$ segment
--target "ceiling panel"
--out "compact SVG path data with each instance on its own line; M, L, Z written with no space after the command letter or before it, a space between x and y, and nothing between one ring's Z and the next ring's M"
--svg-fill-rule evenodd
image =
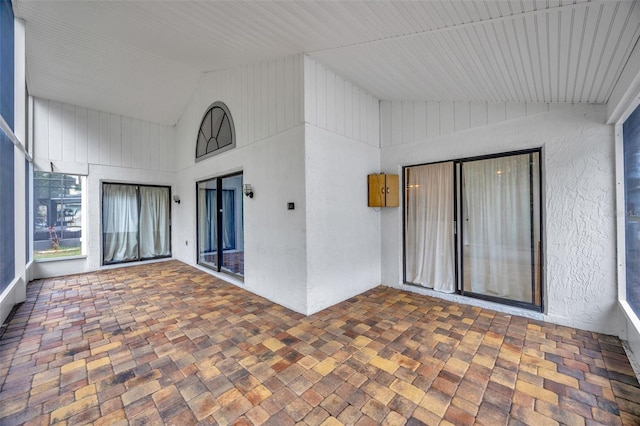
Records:
M310 53L312 57L349 79L356 81L382 99L585 103L606 103L639 36L640 12L636 2L591 2L568 5L553 10L545 9L522 11L529 3L518 3L518 7L498 4L502 13L509 12L508 16L493 18L426 31L416 34ZM375 67L370 72L362 73L362 63Z
M270 58L304 53L382 99L529 102L606 102L639 36L640 12L636 1L547 0L497 1L102 1L58 1L14 0L15 15L26 21L29 89L33 95L170 125L176 122L203 72L254 63Z

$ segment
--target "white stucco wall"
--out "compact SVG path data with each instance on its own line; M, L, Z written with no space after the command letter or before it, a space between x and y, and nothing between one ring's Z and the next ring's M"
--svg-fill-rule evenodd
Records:
M306 177L307 264L308 314L313 313L365 291L380 284L380 209L367 208L367 174L379 172L379 148L307 124L305 137Z
M581 105L572 107L553 108L553 111L479 127L430 139L425 139L395 146L384 139L381 157L382 171L399 173L403 166L538 147L543 149L544 263L544 279L545 319L558 324L615 335L619 334L615 256L615 235L614 140L613 127L605 124L606 106ZM399 288L402 283L402 210L382 212L382 282Z
M242 171L244 183L252 184L256 196L251 199L244 197L244 234L245 268L244 282L232 281L259 295L301 313L307 312L306 284L307 280L306 254L304 129L302 107L302 56L295 56L204 74L176 126L175 157L176 177L176 192L181 198L173 224L173 257L192 265L197 265L196 182ZM215 101L222 101L227 105L233 118L236 132L236 148L199 162L195 162L195 146L198 129L203 116L209 106ZM287 202L295 202L296 210L287 210Z
M366 195L366 174L379 171L378 101L371 94L344 80L308 58L296 56L204 74L176 127L176 190L182 201L177 210L179 219L174 222L174 257L196 266L196 210L195 187L197 181L242 171L244 182L252 185L256 194L253 199L244 198L244 220L245 272L243 285L249 290L296 311L306 314L317 311L380 284L380 245L379 214L366 208L366 198L357 198L354 194ZM198 163L194 159L197 130L206 108L216 101L222 101L229 107L236 129L236 148ZM295 203L295 210L286 209L289 202Z
M306 243L304 173L304 126L298 126L275 136L235 149L195 164L177 173L175 190L181 199L181 204L174 208L177 214L173 224L173 257L192 265L197 265L196 240L196 182L206 179L242 171L244 183L252 184L255 194L252 200L244 196L244 227L245 269L244 286L251 291L299 312L306 312ZM287 201L295 202L296 209L292 211L287 210Z

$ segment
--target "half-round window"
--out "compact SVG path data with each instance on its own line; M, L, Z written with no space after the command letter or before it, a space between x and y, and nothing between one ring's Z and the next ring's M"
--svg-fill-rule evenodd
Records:
M205 113L200 126L197 139L196 154L196 161L199 161L235 147L235 132L233 120L227 106L222 102L214 102Z

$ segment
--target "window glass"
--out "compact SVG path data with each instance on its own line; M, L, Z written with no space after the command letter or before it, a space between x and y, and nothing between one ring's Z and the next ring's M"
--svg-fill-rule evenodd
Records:
M624 177L625 195L625 234L626 256L626 299L636 314L640 317L640 106L625 122L623 126Z
M220 102L215 102L207 111L203 117L198 133L196 145L196 162L235 147L235 132L233 120L228 109L224 103Z
M14 190L14 146L9 136L0 130L0 229L2 233L0 240L0 294L11 282L15 276L15 255ZM14 20L11 1L6 0L0 0L0 115L10 128L13 129L14 123Z
M108 264L143 260L171 256L170 237L170 187L103 183L102 204L103 248L103 263Z
M82 255L82 217L83 211L82 202L83 176L44 172L34 172L33 182L34 194L34 223L33 246L34 260L75 256Z
M230 176L211 179L197 183L197 191L198 263L219 272L225 272L240 277L244 277L244 242L243 209L243 178L242 173Z

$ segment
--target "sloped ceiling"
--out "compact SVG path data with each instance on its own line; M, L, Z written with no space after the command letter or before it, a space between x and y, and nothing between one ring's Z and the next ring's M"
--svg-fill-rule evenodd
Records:
M640 35L640 5L633 1L546 0L540 1L108 1L54 1L13 0L15 14L26 21L28 85L32 95L169 125L176 124L202 73L294 54L304 53L384 100L441 100L537 102L606 103Z

